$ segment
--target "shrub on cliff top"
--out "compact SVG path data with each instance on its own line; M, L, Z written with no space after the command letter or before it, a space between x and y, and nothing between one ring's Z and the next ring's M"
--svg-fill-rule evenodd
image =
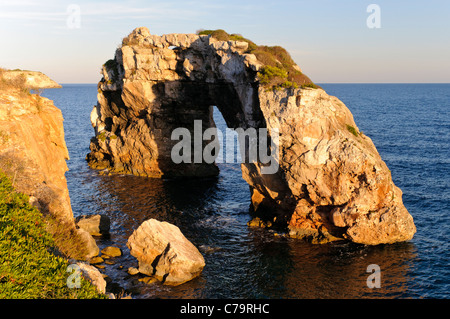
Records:
M304 87L315 88L319 88L309 78L296 68L296 64L286 49L280 46L270 46L258 45L239 34L229 34L225 31L221 29L215 30L201 30L197 31L197 35L208 35L220 41L245 41L249 45L246 53L250 53L255 55L259 62L265 65L258 73L258 76L262 85L269 89L290 88Z
M201 30L197 31L198 36L199 35L209 35L217 40L222 41L239 41L246 42L248 43L248 47L247 51L249 52L254 50L258 47L255 43L239 34L229 34L225 31L221 29L216 29L218 30Z
M112 78L109 80L116 81L117 81L119 76L119 66L116 60L114 59L109 59L109 60L105 62L103 66L104 66L107 71L111 71L112 75L111 73Z
M271 65L265 65L259 72L260 83L273 89L286 88L298 88L298 84L289 80L288 74L286 70L282 68L270 66Z
M26 79L24 74L20 74L20 75L9 78L5 76L5 73L11 71L1 68L0 69L0 90L7 91L15 91L21 93L19 94L29 95L31 94L30 90L26 85Z
M16 193L11 183L5 174L0 171L0 298L22 299L37 298L104 298L92 285L81 277L81 288L67 288L67 278L71 273L67 273L68 261L52 253L55 248L55 243L51 234L46 230L47 226L42 214L34 207L28 203L29 199L26 195Z

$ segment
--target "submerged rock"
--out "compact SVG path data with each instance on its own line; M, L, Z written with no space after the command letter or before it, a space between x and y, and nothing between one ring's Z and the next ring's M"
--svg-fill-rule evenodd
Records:
M252 227L259 227L264 228L273 226L271 221L264 221L259 218L260 217L256 217L251 220L247 222L247 226Z
M122 252L120 248L112 246L108 246L101 250L102 254L106 255L110 257L118 257L122 255Z
M105 261L104 260L102 257L97 256L95 257L94 257L90 259L89 258L89 263L92 265L99 264Z
M154 219L150 219L141 224L133 233L130 237L127 243L131 254L136 257L139 263L139 272L146 275L153 276L167 285L179 285L192 279L200 275L205 265L204 258L195 246L183 235L178 227L166 222L161 222Z
M133 275L132 276L139 274L139 270L137 268L133 267L129 267L127 271L129 275Z
M253 214L262 220L271 221L274 227L287 228L291 236L319 243L345 239L358 243L374 245L408 240L412 238L416 230L412 217L403 205L401 190L393 184L390 171L382 160L370 138L360 132L349 109L339 100L316 86L267 88L261 83L258 71L265 65L248 48L248 43L237 41L220 41L211 36L188 34L151 35L147 28L137 28L123 41L114 58L103 65L103 77L99 84L98 103L90 114L96 137L92 139L87 159L91 167L114 172L156 177L193 177L218 175L217 165L202 159L188 163L174 163L171 152L178 140L172 140L172 132L178 128L185 128L193 137L195 133L194 120L202 120L201 134L215 126L212 116L212 105L217 106L229 127L247 129L267 129L269 135L279 136L278 142L273 142L278 148L277 170L271 173L263 172L265 166L259 160L242 163L242 176L250 186ZM276 150L275 146L266 146L266 150ZM203 140L202 149L209 144Z

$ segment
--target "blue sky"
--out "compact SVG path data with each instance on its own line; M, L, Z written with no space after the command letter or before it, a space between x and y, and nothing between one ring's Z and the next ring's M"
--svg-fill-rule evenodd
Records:
M29 69L42 71L60 83L97 83L100 79L99 69L104 62L112 57L122 38L131 32L135 27L147 26L152 34L181 33L194 33L199 29L212 29L221 28L230 33L239 33L259 44L284 46L307 75L317 83L441 82L450 83L450 1L442 0L415 1L397 0L364 0L252 1L212 1L112 1L0 0L0 36L2 43L0 50L0 67ZM366 8L371 4L377 4L380 9L380 28L368 28L366 21L371 14ZM79 28L69 28L67 22L70 17L67 9L73 3L80 9Z

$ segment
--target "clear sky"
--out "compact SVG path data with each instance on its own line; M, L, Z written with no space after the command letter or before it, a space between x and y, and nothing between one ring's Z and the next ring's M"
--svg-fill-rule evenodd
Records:
M223 29L230 33L239 33L259 44L284 46L307 75L316 83L331 83L414 82L425 83L450 82L450 0L408 0L323 0L293 1L236 0L220 1L208 0L122 1L48 0L0 0L0 67L13 69L17 68L42 71L59 83L97 83L101 78L99 71L102 64L112 57L122 38L138 26L147 26L152 34L181 33L194 33L199 29ZM366 12L370 4L378 4L379 16L375 16L376 11ZM367 19L374 23L380 28L368 28Z

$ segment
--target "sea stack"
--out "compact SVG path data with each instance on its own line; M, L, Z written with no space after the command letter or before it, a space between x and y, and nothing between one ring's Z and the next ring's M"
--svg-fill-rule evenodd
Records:
M218 167L213 163L204 162L175 164L171 159L171 151L177 142L171 139L172 130L183 126L193 133L195 120L202 120L202 130L215 127L212 117L212 106L217 106L229 128L255 129L266 128L269 134L279 133L279 154L277 171L268 175L262 171L264 165L258 161L242 163L242 175L251 188L252 213L266 224L287 229L290 236L320 243L345 239L358 243L372 245L411 240L416 230L413 219L403 204L401 190L394 185L389 169L381 158L370 138L359 130L349 109L337 98L329 95L305 76L283 48L259 46L239 35L229 35L221 30L207 34L182 34L152 35L147 28L142 27L134 30L116 51L114 58L103 65L103 77L98 85L98 102L90 116L95 132L87 159L91 167L116 172L152 177L193 177L218 175Z

